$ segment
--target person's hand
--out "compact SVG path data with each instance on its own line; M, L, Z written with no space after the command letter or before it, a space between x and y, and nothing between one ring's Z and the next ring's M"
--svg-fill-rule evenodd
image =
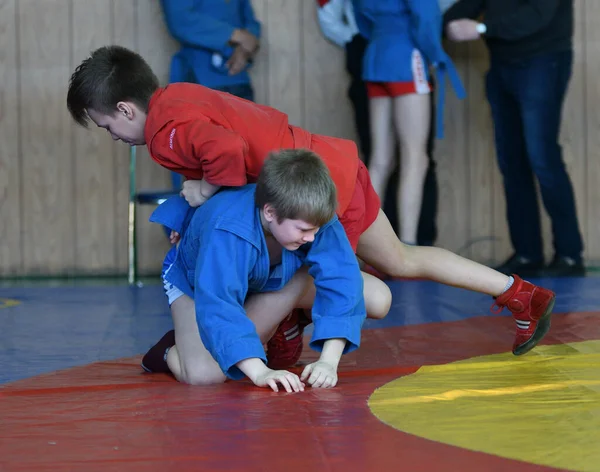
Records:
M169 240L171 244L177 244L180 240L180 234L177 232L173 230L172 230L169 236Z
M446 27L446 33L449 39L456 42L476 40L480 38L480 34L477 30L478 21L468 19L458 19L448 23Z
M183 182L182 190L179 195L185 198L185 199L191 207L197 207L203 204L207 200L205 196L201 193L202 188L202 184L200 180L187 180Z
M265 387L269 386L275 392L279 392L278 384L282 385L288 393L304 391L304 384L296 374L283 370L274 370L266 368L264 372L258 375L253 381L256 386Z
M232 44L241 46L249 55L254 55L258 49L259 45L259 41L258 38L248 31L243 29L236 29L233 33L230 39L230 41Z
M301 375L300 380L305 381L313 388L331 388L336 386L338 380L337 371L337 367L328 362L320 360L306 366Z
M245 69L249 61L250 55L245 49L240 46L237 46L234 51L232 55L225 64L229 72L229 75L236 75L241 72Z

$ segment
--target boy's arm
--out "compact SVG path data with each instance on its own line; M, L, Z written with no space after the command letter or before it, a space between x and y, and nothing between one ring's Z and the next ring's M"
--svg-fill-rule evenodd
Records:
M256 250L253 246L229 231L216 229L207 232L198 244L201 248L198 252L194 277L194 295L196 310L196 317L200 333L205 346L227 376L234 379L238 379L244 377L236 364L246 359L255 358L267 362L263 346L256 332L254 324L246 315L243 305L248 292L248 280L250 271L257 257Z
M183 44L194 47L199 47L218 52L228 57L232 54L233 50L230 43L236 32L236 28L228 23L216 19L199 11L194 0L161 0L163 10L167 26L173 37Z
M197 207L203 204L219 190L220 186L213 185L204 180L185 180L180 194L185 199L191 207Z
M314 329L310 345L314 349L321 351L322 355L328 356L327 351L323 354L324 342L330 339L345 339L345 345L340 355L357 349L360 343L360 335L362 324L366 316L366 311L363 293L363 280L357 260L342 226L336 216L333 221L329 223L318 232L312 244L306 251L305 263L309 266L309 274L313 277L316 289L316 293L312 311Z
M247 183L245 159L248 152L248 145L244 138L237 133L221 126L210 123L207 118L199 117L191 120L175 122L164 127L161 136L153 138L153 146L158 145L154 143L162 142L162 146L166 145L177 155L175 164L181 167L183 175L186 169L201 169L203 174L203 180L216 188L206 187L205 195L214 189L215 193L219 186L242 186ZM159 153L163 155L168 153Z
M318 19L322 33L328 39L342 48L351 40L355 33L351 27L344 21L344 0L317 0L318 7L317 8Z
M261 35L261 23L257 20L250 0L244 0L243 10L244 24L246 30L252 34L258 39Z
M200 248L195 270L195 278L194 293L197 323L202 340L205 346L227 376L233 379L239 379L246 375L258 386L268 386L277 391L277 383L283 385L287 392L300 391L303 387L297 375L284 371L274 371L266 366L266 358L264 348L256 331L254 323L246 315L243 305L247 296L249 275L258 255L255 247L230 231L216 229L206 233L199 243Z

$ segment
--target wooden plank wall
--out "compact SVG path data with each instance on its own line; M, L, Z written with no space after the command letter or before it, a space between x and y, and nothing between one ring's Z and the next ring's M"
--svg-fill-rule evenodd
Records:
M114 42L138 50L151 64L166 84L170 57L177 47L166 31L158 0L0 0L0 276L125 273L127 245L128 147L113 142L105 132L81 130L72 123L65 106L66 91L71 70L94 48ZM485 47L481 43L448 46L468 89L468 99L460 102L450 94L446 115L446 139L438 143L436 151L440 182L439 245L484 262L498 261L510 254L501 182L495 161L490 117L482 80L488 65ZM291 122L323 134L354 138L351 107L346 97L347 85L342 51L322 38L316 20L315 3L308 0L254 0L255 10L264 27L263 45L252 73L258 101L288 112ZM600 204L600 134L598 127L600 56L600 3L593 0L576 0L577 20L575 69L564 114L562 139L566 160L574 183L588 262L600 263L600 225L597 208ZM146 222L151 209L142 207L139 213L140 266L145 273L158 272L167 245L161 229ZM161 188L169 185L169 175L139 150L137 171L139 188ZM551 258L551 239L548 219L544 217L547 256Z

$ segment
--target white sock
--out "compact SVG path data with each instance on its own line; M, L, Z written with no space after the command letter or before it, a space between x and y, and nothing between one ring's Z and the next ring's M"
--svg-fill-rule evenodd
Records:
M514 278L511 276L509 276L508 281L502 293L504 293L510 289L514 282Z

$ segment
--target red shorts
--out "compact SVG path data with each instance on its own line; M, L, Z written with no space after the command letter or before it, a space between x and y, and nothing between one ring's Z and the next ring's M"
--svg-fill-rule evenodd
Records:
M359 163L355 189L347 209L339 219L344 228L354 252L356 252L359 238L371 225L377 218L381 205L380 199L372 186L369 173L364 163L361 160Z
M368 82L366 83L368 98L381 97L394 97L411 94L423 94L431 92L431 85L427 83L419 85L414 80L409 82Z

